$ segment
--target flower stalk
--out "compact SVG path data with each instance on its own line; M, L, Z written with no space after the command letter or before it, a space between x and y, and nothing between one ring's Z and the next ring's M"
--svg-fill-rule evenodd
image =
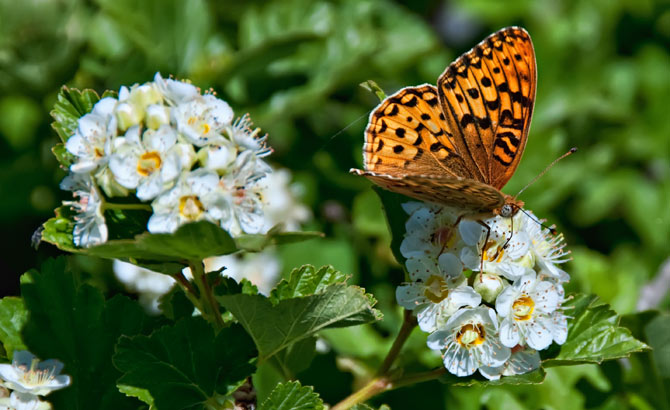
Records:
M189 265L193 274L194 282L196 285L199 295L198 304L201 308L202 313L204 318L208 320L214 327L217 331L225 327L219 308L219 306L214 297L212 288L209 285L204 268L204 262L190 262Z

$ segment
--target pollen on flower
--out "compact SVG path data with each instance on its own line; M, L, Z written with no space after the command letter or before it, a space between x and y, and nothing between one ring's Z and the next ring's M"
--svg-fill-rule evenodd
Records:
M473 346L478 346L482 344L486 339L486 333L484 327L480 324L474 324L468 323L461 327L456 336L457 342L462 346L468 349Z
M140 175L144 176L148 176L150 175L161 167L162 163L161 157L159 153L155 151L150 151L142 154L139 158L137 165L137 171Z
M522 295L521 297L515 300L512 307L514 314L515 320L520 321L525 321L530 319L534 310L535 304L532 298L527 295Z
M425 284L425 289L424 294L428 299L434 303L438 303L440 302L449 296L449 290L445 280L441 277L435 275L431 275Z
M193 195L188 195L180 198L179 206L179 210L180 214L186 219L192 221L197 220L204 211L204 207L202 203L197 196Z

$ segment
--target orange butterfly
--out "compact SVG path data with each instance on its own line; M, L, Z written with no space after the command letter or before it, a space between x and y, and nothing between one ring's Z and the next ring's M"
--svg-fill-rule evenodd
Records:
M496 215L513 216L524 203L500 191L516 170L526 144L535 99L537 70L533 46L529 34L521 27L508 27L494 33L449 65L437 81L437 87L427 84L415 87L406 87L386 99L372 112L365 132L364 157L364 171L355 169L349 171L366 177L382 187L417 199L455 207L463 211L462 218L481 219Z

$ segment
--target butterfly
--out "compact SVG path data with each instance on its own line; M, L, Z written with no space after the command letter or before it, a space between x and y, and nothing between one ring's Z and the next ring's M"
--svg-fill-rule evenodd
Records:
M520 161L526 144L535 97L537 72L534 50L529 34L521 27L508 27L495 32L450 64L437 80L437 87L429 84L404 88L384 100L370 115L363 148L364 170L352 169L352 173L364 176L384 188L418 199L458 208L465 218L479 220L496 215L513 216L524 203L500 191L514 173Z

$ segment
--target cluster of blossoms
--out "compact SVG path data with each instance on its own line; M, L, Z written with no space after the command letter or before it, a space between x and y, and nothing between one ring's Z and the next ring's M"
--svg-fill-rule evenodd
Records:
M398 286L396 293L397 303L415 313L420 328L428 334L428 347L441 352L445 369L457 376L470 376L477 370L488 379L529 372L540 367L539 350L547 349L553 342L563 344L567 336L567 319L561 308L564 298L563 284L569 280L569 275L556 265L566 261L562 235L554 235L529 213L519 212L512 218L495 217L484 221L490 228L487 241L487 230L477 222L462 220L456 227L457 214L449 208L437 205L412 202L402 206L410 216L406 225L406 235L399 249L406 259L406 266L411 282Z
M13 390L8 398L5 394L0 395L0 410L47 410L52 408L49 403L40 400L38 396L45 396L51 392L68 386L71 381L70 376L60 374L64 364L56 360L48 360L40 362L33 354L27 351L14 351L12 364L0 364L0 377L3 381L3 393L8 393L6 389Z
M66 142L65 148L75 158L60 188L74 192L75 201L65 202L78 212L73 233L75 246L86 247L103 243L109 238L104 212L115 205L108 202L108 198L135 195L140 203L151 203L152 214L147 229L153 233L174 232L181 224L201 220L207 220L218 224L232 234L261 232L270 228L263 214L264 193L271 188L263 180L273 169L262 159L271 153L264 136L260 136L246 115L235 120L229 104L210 93L201 94L200 90L189 83L163 78L157 73L153 82L120 88L117 98L106 97L97 102L91 112L79 118L77 130Z
M265 221L264 230L281 223L288 231L294 231L300 229L300 225L308 220L311 215L307 207L297 201L300 195L299 186L291 184L291 173L285 169L279 169L268 175L261 182L268 188L264 193L265 200L262 209ZM261 293L268 294L277 282L282 268L280 259L274 249L266 249L256 253L243 253L207 258L204 262L206 271L215 271L225 267L221 274L234 278L239 282L243 277L256 285ZM131 292L137 293L139 302L151 313L159 313L159 298L171 289L176 281L170 276L155 272L129 263L116 260L114 264L114 271L117 278ZM190 278L190 268L184 268L185 277Z

